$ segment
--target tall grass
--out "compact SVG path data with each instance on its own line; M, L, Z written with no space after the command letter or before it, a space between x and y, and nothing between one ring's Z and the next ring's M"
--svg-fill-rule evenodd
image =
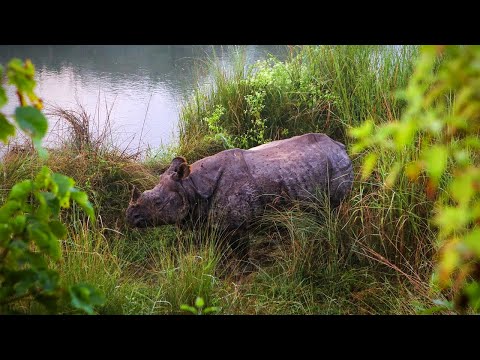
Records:
M236 139L251 130L258 131L260 125L266 131L262 138L251 136L244 143L246 148L268 140L274 140L313 131L323 132L344 142L348 142L345 132L346 127L358 124L370 117L379 122L389 121L398 116L404 105L395 99L395 91L406 84L413 68L413 59L417 53L417 47L357 46L305 46L295 48L284 63L272 57L250 66L246 65L245 54L240 52L235 56L233 66L227 70L216 57L205 65L212 77L213 85L206 89L197 88L192 96L182 109L180 123L180 149L183 154L193 156L192 160L216 150L221 144L212 140L208 119L220 105L225 111L219 120L219 126Z
M335 114L342 123L348 126L357 125L369 117L378 122L385 122L398 117L404 105L395 98L395 91L402 88L406 85L413 70L413 60L418 53L418 48L414 46L357 46L334 46L310 48L306 48L304 57L306 62L312 67L311 71L316 73L328 83L327 88L338 97L335 109Z

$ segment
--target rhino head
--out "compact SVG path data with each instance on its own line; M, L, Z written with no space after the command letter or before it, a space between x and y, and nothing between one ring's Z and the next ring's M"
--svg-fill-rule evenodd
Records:
M177 157L172 160L170 167L160 176L160 182L152 189L141 193L135 186L132 192L132 196L129 206L126 211L126 219L128 224L135 227L157 226L177 223L186 217L189 211L189 205L186 193L181 183L190 173L190 167L187 163L185 158L181 157Z

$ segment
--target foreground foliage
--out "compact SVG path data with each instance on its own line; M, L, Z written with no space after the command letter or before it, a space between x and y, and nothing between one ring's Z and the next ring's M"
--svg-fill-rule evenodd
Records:
M433 222L438 228L438 263L432 279L434 288L452 289L453 302L437 301L442 307L462 312L471 309L476 312L480 311L480 230L478 226L480 219L480 169L478 165L480 105L480 46L430 46L423 47L414 72L406 89L398 95L409 103L400 120L376 127L371 119L350 132L358 140L353 149L354 153L373 148L365 158L363 165L363 177L367 178L375 167L379 151L402 154L412 148L413 158L400 158L391 168L385 186L392 187L397 179L399 172L404 171L410 180L422 184L429 198L436 200L435 209L430 215Z
M74 180L59 173L52 172L48 167L44 166L34 179L28 179L18 182L12 186L6 200L0 208L0 313L19 312L21 300L32 299L44 305L49 312L56 312L58 300L68 301L72 307L90 314L94 313L93 306L103 304L103 298L96 289L87 284L77 284L66 287L61 285L58 272L51 268L50 263L61 259L61 241L67 234L67 229L59 218L61 208L69 208L72 199L90 216L91 221L95 220L93 208L86 194L74 187ZM16 125L31 138L32 142L42 158L47 157L47 152L42 147L42 139L48 130L48 121L41 112L43 102L35 95L34 66L28 59L25 63L18 59L12 59L7 67L7 76L9 83L15 86L20 104L16 109L13 117L15 125L11 123L5 114L0 113L0 139L5 143L16 134ZM8 100L3 83L3 67L0 66L0 108L4 106ZM28 106L27 98L32 103Z

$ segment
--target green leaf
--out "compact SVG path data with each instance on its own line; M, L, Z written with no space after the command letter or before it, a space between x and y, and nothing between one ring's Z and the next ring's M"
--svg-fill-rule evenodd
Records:
M195 315L197 314L197 309L194 308L194 307L184 304L183 303L180 307L181 310L190 312L191 313Z
M33 222L27 226L27 231L29 238L35 242L43 252L44 251L49 255L55 260L59 259L61 254L61 250L60 245L58 240L51 231L49 225L39 222Z
M383 147L384 146L388 139L395 136L397 134L398 130L402 125L397 121L393 122L390 122L383 124L379 127L378 127L376 131L373 135L373 139L374 138L376 143L380 143Z
M0 287L0 299L2 300L6 299L11 296L14 295L14 291L11 284L2 283L2 287Z
M462 150L455 151L453 155L456 162L461 166L467 166L471 164L471 155L469 151L465 149L460 149Z
M473 180L470 174L462 174L453 179L451 183L449 188L451 196L461 205L467 205L470 201L475 193L473 186Z
M203 313L206 314L217 312L218 312L222 309L219 307L208 307L204 309Z
M30 262L27 255L29 251L28 248L29 244L26 242L15 238L9 242L7 246L8 246L9 252L8 256L10 261L7 264L7 261L5 262L10 269L18 268L16 266L23 266L24 264Z
M67 230L65 226L59 221L58 220L54 220L49 222L49 226L53 234L59 239L64 239L67 234Z
M461 259L460 260L460 255L453 246L449 246L442 252L438 266L440 283L444 285L448 283L452 273L459 264Z
M34 270L44 269L47 268L47 264L43 255L37 252L33 252L26 250L28 251L24 251L24 253L22 257L22 259L25 263L29 263Z
M361 152L367 148L371 145L371 142L363 140L360 140L352 145L350 149L350 153L353 154L357 154Z
M2 65L0 65L0 108L4 106L8 101L8 99L5 90L2 85L3 81L3 69L4 69Z
M39 285L43 291L44 291L48 294L52 294L53 292L57 290L59 282L59 276L57 272L52 270L43 270L37 272L38 276L38 281Z
M31 93L36 85L34 78L35 69L32 63L28 59L25 63L21 60L17 58L13 58L9 63L7 67L7 75L10 83L16 86L20 92L24 92Z
M14 240L9 243L9 248L12 252L16 252L17 254L22 253L26 251L28 251L28 245L25 241L17 239Z
M97 290L91 286L87 284L78 284L73 286L69 287L69 292L70 300L71 304L74 308L82 310L88 314L93 315L94 313L94 306L103 304L105 300L103 295Z
M1 112L0 114L0 140L4 142L5 143L7 143L9 137L15 135L15 128L7 119ZM1 88L0 86L0 103L1 101Z
M30 180L25 180L23 181L18 183L13 186L9 194L8 200L17 200L21 202L24 202L33 189L33 182Z
M38 192L38 191L34 193L34 194L37 199L39 203L39 204L36 210L35 215L38 220L47 222L49 219L52 212L52 211L48 205L43 192Z
M76 188L72 188L71 192L71 196L74 201L80 205L90 218L90 219L93 223L95 222L95 218L94 209L92 205L88 200L88 197L86 193L81 191Z
M8 242L11 238L11 236L13 233L13 231L9 224L4 223L0 223L0 247L6 247Z
M26 216L23 214L19 215L18 214L15 218L11 219L10 223L14 232L18 234L21 234L23 231L25 227L26 223Z
M362 180L366 180L371 174L377 162L378 156L376 153L369 153L365 158L363 162L362 169Z
M437 135L439 135L442 131L444 127L445 120L442 118L438 118L440 117L436 115L434 111L430 111L426 113L422 123L422 127L428 129L430 133Z
M12 58L8 64L7 68L13 72L17 72L22 74L26 73L26 70L25 65L21 59L17 58ZM33 74L34 73L30 74L33 75Z
M31 106L24 106L20 107L17 107L15 113L15 118L18 124L22 130L31 136L33 141L37 148L42 138L44 137L47 131L48 127L48 122L44 115L37 109Z
M410 121L405 123L401 123L401 125L396 128L395 136L394 137L397 150L401 150L404 146L409 145L411 144L415 134L417 130L417 128L413 122L411 121Z
M425 162L425 166L426 170L429 175L434 181L438 183L439 179L443 174L445 170L447 165L447 161L448 151L444 145L434 145L429 148L423 150L422 154L422 158Z
M48 167L44 165L41 170L37 175L35 179L35 185L40 189L48 188L49 185L51 180L51 176L52 172L51 171Z
M464 139L465 145L471 147L475 149L480 149L480 139L476 136L471 135L469 136L468 136Z
M462 229L470 220L470 214L467 208L461 207L456 207L444 206L438 210L438 212L434 219L435 224L439 227L440 231L440 237L445 237L449 235L453 232Z
M478 257L480 257L480 229L476 228L464 236L463 243L467 246L469 250L473 251L476 255Z
M19 270L21 271L16 271L14 275L12 276L14 283L13 287L15 291L15 295L20 296L25 294L29 292L33 287L34 289L37 279L37 273L32 270Z
M470 283L465 287L465 293L467 294L469 301L469 303L472 308L477 313L480 309L480 284L478 281L474 281Z
M198 308L203 308L205 304L203 298L201 297L197 297L195 301L195 306Z
M8 100L5 89L4 89L2 85L0 83L0 108L7 104Z
M367 137L371 135L373 131L374 124L373 120L369 119L368 118L362 125L358 127L352 128L349 131L349 135L354 138L359 139L361 139Z
M48 157L48 151L44 148L43 148L41 139L32 139L32 141L36 150L37 150L38 154L41 159L46 160Z
M20 210L21 210L22 207L20 202L15 200L9 200L1 207L0 208L0 223L7 223L10 221L10 217L16 212Z
M416 181L419 177L423 168L421 162L417 161L413 161L406 164L405 169L405 173L407 176L411 181Z
M73 179L67 176L57 173L52 174L52 181L55 185L55 189L54 192L57 196L60 202L60 206L65 208L69 208L70 193L75 183Z
M40 192L38 197L40 202L45 202L46 206L47 204L47 209L49 209L55 217L59 215L60 209L60 204L59 200L53 193L49 192ZM38 214L41 216L47 216L48 218L48 211L47 214ZM42 197L43 201L39 199Z
M401 169L401 163L399 162L397 162L391 167L390 172L385 181L385 186L389 188L392 188L395 183L399 173Z
M478 201L472 202L474 203L470 205L470 214L472 219L478 221L479 218L480 220L480 201L476 200Z

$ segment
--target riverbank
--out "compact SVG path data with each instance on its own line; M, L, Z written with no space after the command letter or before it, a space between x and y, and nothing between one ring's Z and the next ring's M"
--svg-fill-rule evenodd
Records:
M303 212L296 205L288 211L268 214L254 236L252 255L258 270L240 279L220 265L222 256L215 247L220 235L201 228L194 232L179 232L173 226L141 230L125 227L124 212L128 204L132 184L145 191L155 185L159 176L175 155L185 156L190 163L230 147L248 148L263 143L312 131L325 133L349 146L348 128L361 124L367 117L379 124L399 118L405 104L395 98L394 91L405 86L412 71L417 47L324 46L292 48L290 57L283 63L272 58L247 67L240 55L232 69L226 70L214 60L205 65L213 77L213 87L197 89L181 110L180 141L176 146L140 157L73 130L70 137L58 148L51 151L47 164L54 170L74 178L78 187L87 192L96 209L98 221L92 226L74 206L61 216L68 226L69 236L63 243L64 255L58 266L63 282L90 282L106 294L106 304L96 310L102 314L158 314L181 313L180 305L191 304L200 295L208 306L218 306L223 314L412 314L432 305L429 284L435 247L435 234L427 220L433 206L420 186L411 183L402 175L391 189L384 186L389 174L380 170L367 183L360 180L362 157L353 157L356 177L353 191L334 215L316 203L312 212ZM2 173L1 194L2 202L13 183L36 174L42 163L31 151L19 148L9 151L0 167ZM379 169L388 169L396 160L390 153L379 153ZM26 301L21 310L28 313L43 312L41 308ZM65 304L60 311L69 314L72 310Z

